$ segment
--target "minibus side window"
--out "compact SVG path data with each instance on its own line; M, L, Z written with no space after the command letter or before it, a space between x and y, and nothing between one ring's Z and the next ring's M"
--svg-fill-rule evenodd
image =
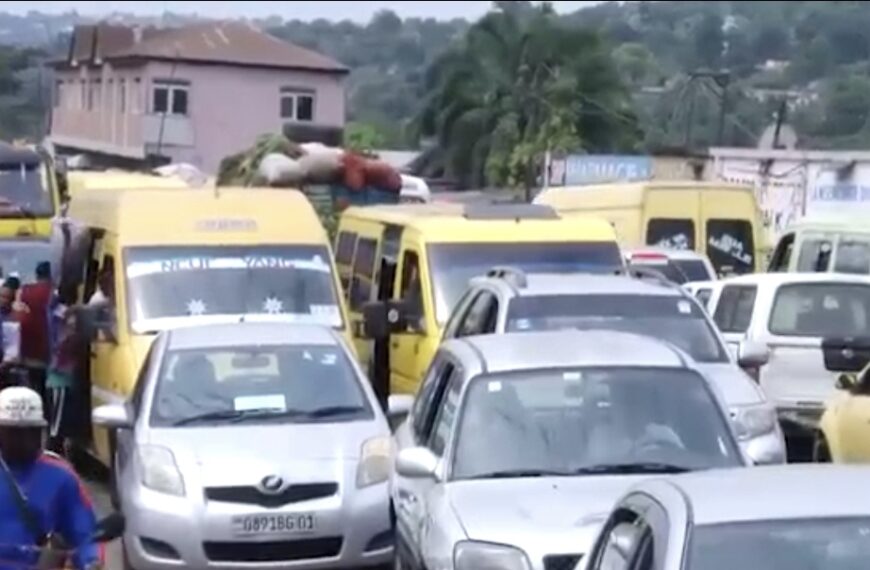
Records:
M424 311L421 280L418 253L408 250L403 253L402 268L401 293L401 300L407 303L408 328L408 332L418 332L423 329L422 322L424 315Z
M802 272L828 272L833 251L833 245L831 240L827 238L818 237L804 240L801 245L798 260L797 271Z
M336 263L341 283L345 292L347 292L350 284L351 268L357 236L357 234L350 232L344 231L339 233L336 248Z
M377 244L376 240L361 237L357 242L353 266L353 272L349 289L349 302L351 310L359 311L365 303L371 300L371 292L376 254Z
M695 229L694 222L690 219L674 219L654 218L649 220L647 228L646 244L652 246L656 246L680 250L695 250Z

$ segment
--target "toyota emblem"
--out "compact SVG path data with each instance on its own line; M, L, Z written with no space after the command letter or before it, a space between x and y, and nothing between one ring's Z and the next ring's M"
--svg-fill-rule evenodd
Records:
M274 475L270 475L263 478L260 483L261 488L263 492L271 494L275 494L279 493L284 484L283 480L280 476Z

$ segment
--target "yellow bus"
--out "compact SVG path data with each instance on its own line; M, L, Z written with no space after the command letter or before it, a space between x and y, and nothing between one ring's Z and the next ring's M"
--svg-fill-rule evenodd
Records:
M60 194L53 161L47 153L35 147L14 145L0 141L0 239L19 238L23 237L50 238L52 230L52 220L60 209Z

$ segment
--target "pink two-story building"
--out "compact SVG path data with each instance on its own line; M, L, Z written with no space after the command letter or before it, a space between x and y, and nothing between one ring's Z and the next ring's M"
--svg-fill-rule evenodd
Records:
M215 22L177 28L161 29L139 29L103 24L75 28L67 58L55 63L56 85L50 138L61 152L87 154L96 164L133 167L185 161L213 174L224 157L249 147L260 134L282 132L298 140L339 144L345 121L345 79L349 70L329 57L280 40L247 25L235 22Z

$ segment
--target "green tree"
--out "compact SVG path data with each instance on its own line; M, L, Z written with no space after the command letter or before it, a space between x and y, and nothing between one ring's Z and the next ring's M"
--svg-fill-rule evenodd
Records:
M658 65L652 52L645 46L639 43L625 43L620 46L614 51L613 56L623 77L632 85L642 85L652 80L654 82L659 74Z
M597 33L563 27L549 6L542 5L531 16L519 18L515 12L492 11L470 28L463 42L436 61L428 71L426 81L428 92L419 120L420 134L436 138L442 153L441 162L446 173L456 177L467 186L481 186L485 183L517 186L529 183L545 151L615 150L631 147L638 139L638 131L628 95L614 63Z
M346 125L344 135L344 146L349 149L360 152L368 152L378 148L382 148L384 144L384 138L377 128L370 124L355 122L351 122Z

